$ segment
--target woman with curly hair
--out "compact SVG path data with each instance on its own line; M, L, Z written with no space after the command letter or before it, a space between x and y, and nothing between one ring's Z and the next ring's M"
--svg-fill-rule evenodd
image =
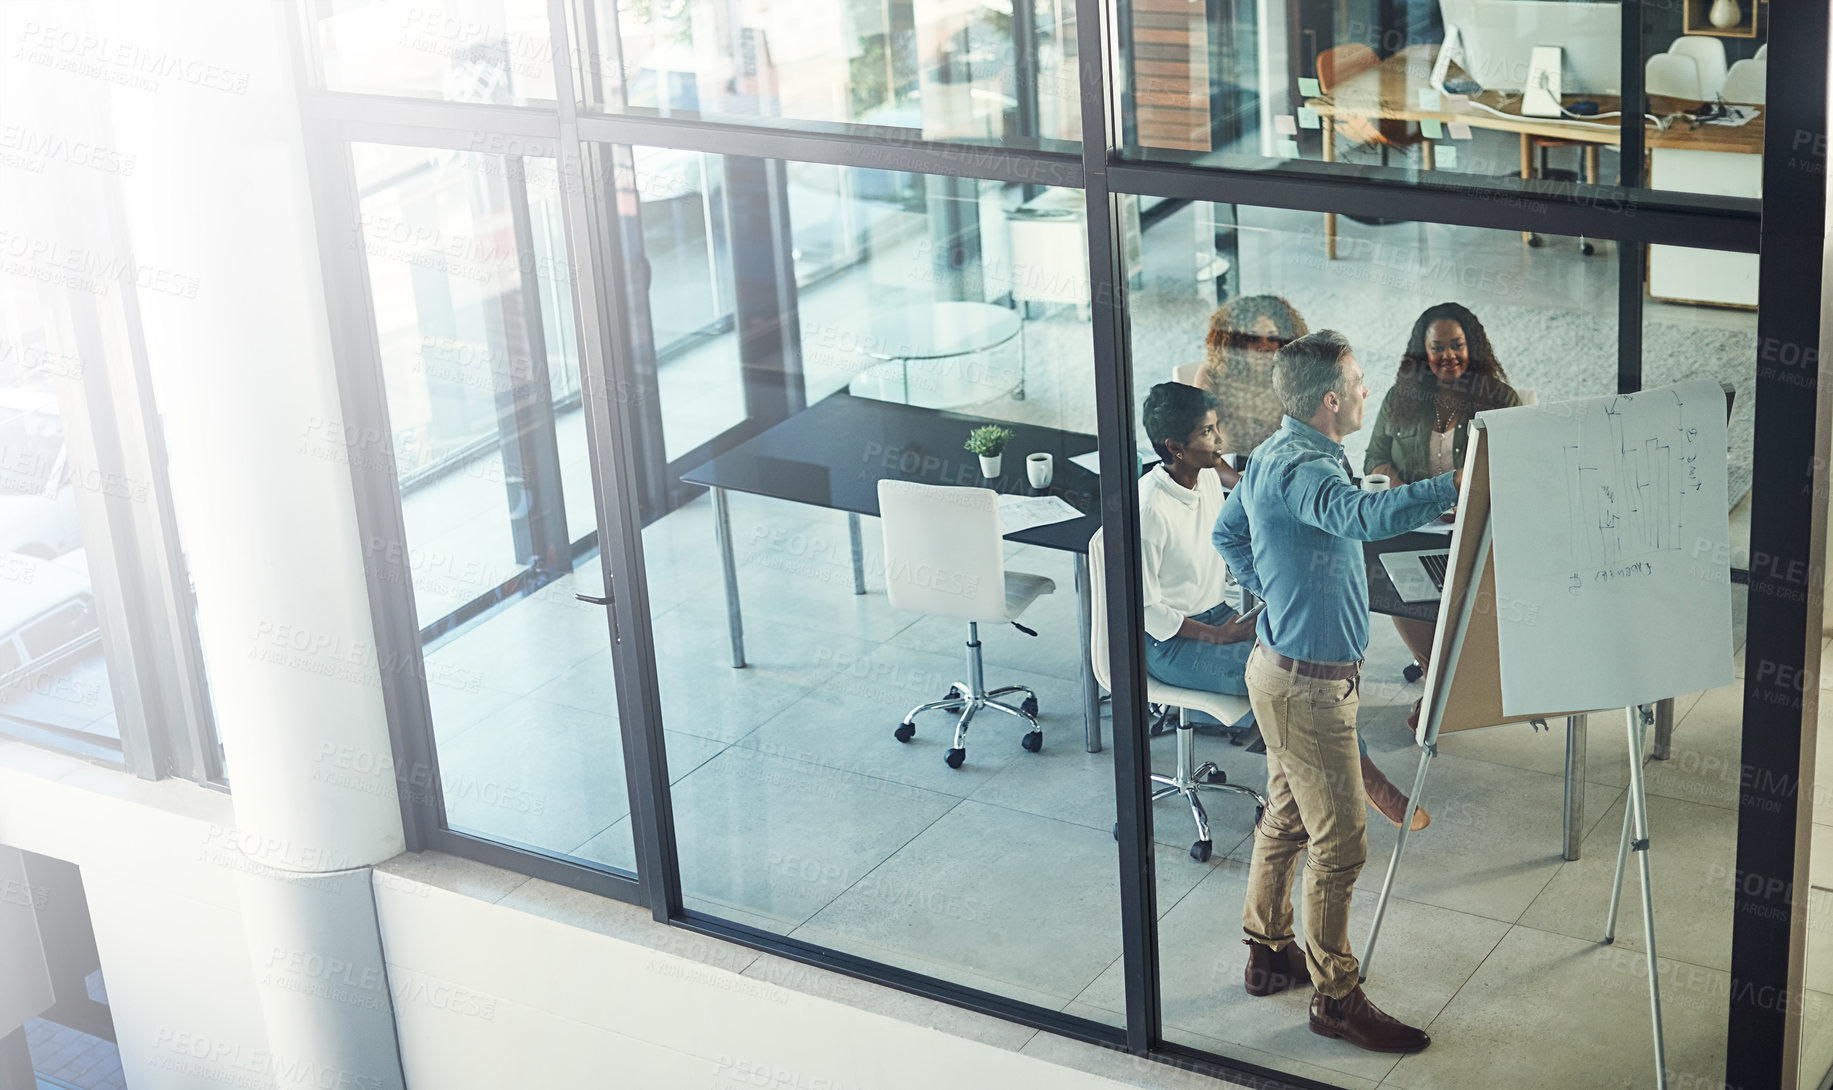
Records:
M1385 474L1397 485L1427 478L1462 466L1468 439L1468 424L1478 412L1520 405L1520 399L1496 357L1480 320L1464 306L1450 301L1427 308L1416 320L1399 366L1395 384L1384 399L1371 433L1364 463L1365 474ZM1433 639L1432 625L1395 616L1394 623L1418 663L1428 663ZM1417 702L1410 722L1417 721Z
M1309 333L1304 319L1288 301L1276 295L1240 296L1218 307L1211 315L1206 340L1206 359L1198 374L1195 384L1218 396L1222 403L1221 431L1232 437L1232 453L1243 456L1279 429L1283 414L1272 388L1273 356L1281 346ZM1223 483L1232 487L1237 475L1225 465L1221 472Z

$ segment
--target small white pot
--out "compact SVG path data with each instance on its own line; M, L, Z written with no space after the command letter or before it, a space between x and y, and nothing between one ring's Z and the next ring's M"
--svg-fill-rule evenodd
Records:
M990 478L997 478L1001 473L1003 454L999 455L989 456L979 455L979 460L983 477Z

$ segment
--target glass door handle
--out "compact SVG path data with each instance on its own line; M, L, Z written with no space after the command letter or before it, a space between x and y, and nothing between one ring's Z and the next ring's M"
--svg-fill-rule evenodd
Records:
M597 597L589 595L576 593L575 598L580 601L592 604L603 605L607 606L613 603L609 597Z

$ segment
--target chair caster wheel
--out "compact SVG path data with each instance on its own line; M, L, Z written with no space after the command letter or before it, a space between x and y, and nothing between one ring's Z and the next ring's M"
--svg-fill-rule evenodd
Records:
M1210 860L1213 850L1213 841L1196 841L1190 849L1189 853L1192 858L1199 862L1206 862Z
M915 728L913 723L906 722L899 725L894 732L894 737L901 743L908 743L914 735Z
M1589 242L1583 242L1580 247L1580 251L1582 255L1589 256L1593 255L1595 251L1594 246Z
M959 769L963 763L965 758L965 749L961 748L951 748L945 752L944 758L946 763L950 768Z
M1035 695L1028 696L1021 704L1020 709L1027 715L1035 718L1038 714L1039 709L1038 702Z
M1021 745L1026 751L1034 753L1039 752L1044 738L1040 730L1034 730L1022 736Z
M1228 783L1226 772L1220 769L1214 769L1205 775L1203 782L1212 785L1224 785Z
M1531 235L1527 243L1530 248L1538 248L1544 245L1544 241L1539 235Z
M1404 668L1403 675L1408 684L1420 680L1423 676L1423 670L1418 663L1413 663Z
M951 684L943 699L953 699L963 694L959 685Z

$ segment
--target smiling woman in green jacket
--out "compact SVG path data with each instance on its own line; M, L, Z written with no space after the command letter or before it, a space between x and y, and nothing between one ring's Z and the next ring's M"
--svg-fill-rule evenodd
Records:
M1384 399L1372 431L1364 461L1364 474L1387 474L1396 486L1425 479L1462 466L1470 422L1477 412L1520 405L1519 395L1509 384L1480 321L1464 306L1448 301L1428 308L1416 320L1399 368L1395 384ZM1418 663L1429 662L1434 626L1395 616L1394 623Z

